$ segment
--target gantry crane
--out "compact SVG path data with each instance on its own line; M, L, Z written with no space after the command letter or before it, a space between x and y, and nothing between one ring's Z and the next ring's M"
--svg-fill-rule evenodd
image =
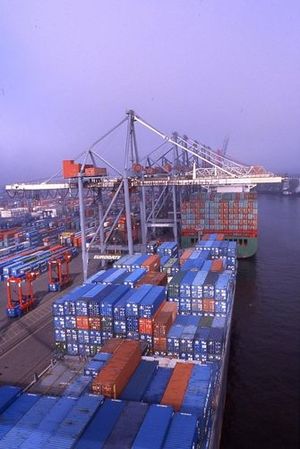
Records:
M127 246L129 254L133 254L134 249L132 229L132 211L139 214L141 234L141 243L138 249L145 249L148 230L160 227L169 227L173 229L174 239L178 240L178 208L183 193L187 194L193 189L215 190L230 189L234 191L248 191L260 183L280 183L283 179L260 166L246 165L233 160L226 155L226 150L221 154L196 140L174 133L170 136L150 124L130 109L121 121L84 151L76 161L65 161L64 166L64 180L54 183L54 176L42 183L29 183L7 185L6 189L12 196L18 192L32 192L43 191L61 195L78 194L80 216L83 271L84 281L87 277L88 259L90 249L97 244L102 255L111 247L109 240L119 222L120 216L125 213L125 220L128 242ZM106 138L125 125L127 126L125 149L125 163L122 169L115 166L102 155L95 151L95 147L104 144ZM90 190L97 197L99 224L97 230L88 246L86 239L85 208L85 194ZM137 129L138 125L160 140L156 146L146 154L142 154L138 147ZM113 221L109 233L105 236L104 223L112 215ZM168 209L170 217L160 217L163 209ZM224 141L223 150L227 149L228 139ZM101 164L100 169L96 164Z

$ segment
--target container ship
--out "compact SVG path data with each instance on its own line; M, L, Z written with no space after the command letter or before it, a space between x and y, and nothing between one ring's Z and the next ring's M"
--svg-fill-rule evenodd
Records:
M194 192L189 198L181 202L181 243L183 247L188 247L197 241L199 237L208 232L217 233L223 233L227 240L237 242L238 254L239 259L254 256L257 250L258 243L257 239L258 231L257 216L258 212L257 205L257 196L256 192L226 193L213 193Z
M148 449L163 448L202 449L219 447L226 388L232 311L234 300L237 265L237 243L225 241L222 234L205 235L190 249L179 250L176 242L165 242L158 245L148 244L148 254L126 255L117 261L112 268L100 271L88 278L87 282L56 299L52 307L54 335L57 353L64 361L58 362L24 393L18 387L1 387L0 393L0 448L46 448L59 447L83 449L89 448ZM65 368L71 358L77 366L77 371L73 369L71 376Z
M65 227L64 231L75 231L60 237L66 242L74 240L81 248L84 283L58 297L52 304L52 315L56 362L24 391L17 387L0 387L0 449L31 448L108 449L215 449L219 447L226 390L232 313L233 309L238 257L253 257L257 248L257 198L249 189L260 183L282 182L280 178L258 166L250 166L236 162L185 136L168 136L146 122L131 110L120 123L91 146L83 157L83 163L73 160L63 161L63 179L62 183L20 184L6 186L6 190L15 195L28 192L34 197L38 191L60 197L64 191L78 196L78 216L81 232ZM95 157L105 162L92 148L125 122L127 126L124 172L107 163L109 168L95 166ZM137 123L163 140L161 144L144 158L138 154L135 129ZM89 250L93 245L103 258L118 259L111 268L103 269L88 277ZM91 236L86 233L89 217L93 222ZM85 206L92 202L90 218ZM38 236L29 234L33 241Z

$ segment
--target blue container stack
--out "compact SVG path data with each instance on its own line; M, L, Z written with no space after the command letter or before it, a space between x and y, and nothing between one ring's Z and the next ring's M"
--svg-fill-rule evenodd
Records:
M153 335L143 331L139 324L142 317L151 320L161 305L166 299L166 287L146 285L133 289L126 285L111 284L107 285L92 282L75 289L55 301L52 307L55 341L58 349L70 355L83 355L92 356L97 353L103 343L113 337L121 338L138 339L146 341L151 349L153 344Z
M215 317L212 323L211 327L203 327L200 317L190 315L188 316L178 315L167 336L167 355L173 357L188 360L197 360L203 363L220 360L224 347L226 327L226 321L220 321L220 318Z

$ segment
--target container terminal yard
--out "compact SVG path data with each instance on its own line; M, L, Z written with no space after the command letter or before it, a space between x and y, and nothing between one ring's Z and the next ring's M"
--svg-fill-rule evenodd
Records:
M239 258L253 257L256 252L258 235L256 185L281 183L283 179L260 166L248 166L185 136L168 136L130 110L121 121L93 144L76 160L63 160L61 180L8 185L2 194L0 244L1 296L0 385L0 448L132 448L219 448L230 350L231 323ZM125 166L120 170L101 156L101 144L121 126L126 130ZM139 153L138 126L155 136L159 143L146 155Z

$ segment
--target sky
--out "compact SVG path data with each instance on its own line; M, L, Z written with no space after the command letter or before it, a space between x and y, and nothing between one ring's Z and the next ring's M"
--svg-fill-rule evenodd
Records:
M168 134L177 131L217 149L221 147L225 136L229 135L228 155L248 164L264 165L267 169L277 172L300 173L300 0L50 0L0 0L0 184L46 178L59 170L62 159L72 159L123 118L127 110L132 109L147 121ZM119 168L123 164L124 138L110 137L98 151ZM140 152L151 150L146 134L142 132L138 137Z

